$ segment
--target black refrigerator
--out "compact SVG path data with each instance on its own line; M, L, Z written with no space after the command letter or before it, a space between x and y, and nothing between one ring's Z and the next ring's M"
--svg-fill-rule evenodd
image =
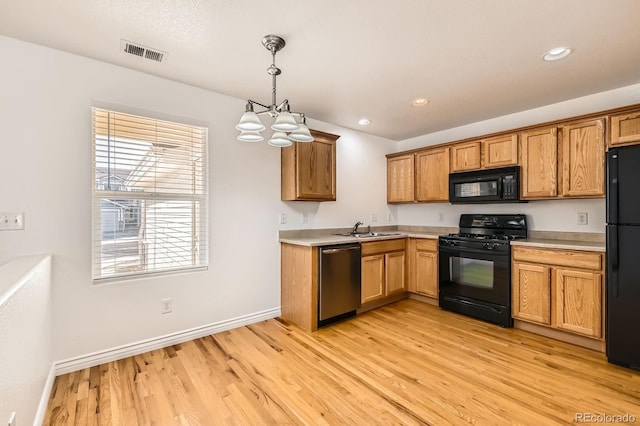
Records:
M638 329L640 322L640 145L610 149L607 155L607 208L606 212L607 284L606 329L607 355L609 362L635 369L640 371L640 333Z

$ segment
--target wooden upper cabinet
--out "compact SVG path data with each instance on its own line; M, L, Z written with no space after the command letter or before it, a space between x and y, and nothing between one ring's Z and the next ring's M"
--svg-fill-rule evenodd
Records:
M294 142L290 147L281 148L281 199L289 201L293 200L310 201L336 201L336 142L339 136L319 131L310 130L315 140L309 143Z
M536 129L529 131L520 133L521 145L521 199L535 199L554 198L558 195L557 184L558 152L558 130L555 126L550 128Z
M415 176L414 172L415 168L413 154L403 155L403 156L388 158L387 161L387 203L405 203L414 201L415 193L414 189L415 181Z
M518 164L518 134L509 134L486 139L482 140L482 167L487 168L504 167Z
M450 172L456 172L475 170L480 169L481 165L481 144L478 140L477 142L472 142L456 144L450 147Z
M610 146L614 147L617 146L631 144L636 144L640 143L640 111L636 112L611 116L610 121L611 125L610 138Z
M560 153L561 175L560 195L564 197L605 197L605 151L604 128L604 118L567 125L562 127L562 137Z
M448 201L449 161L449 147L440 147L423 150L415 154L416 174L416 201Z

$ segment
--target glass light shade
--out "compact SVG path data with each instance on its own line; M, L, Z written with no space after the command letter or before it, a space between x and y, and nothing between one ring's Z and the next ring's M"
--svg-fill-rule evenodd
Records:
M272 130L280 132L290 132L294 130L298 129L298 125L295 120L295 119L291 113L287 111L284 111L280 113L271 127Z
M242 131L238 137L237 138L238 140L246 142L259 142L264 140L264 137L257 131Z
M260 120L256 114L252 111L246 111L242 116L240 122L237 124L236 129L242 131L261 131L265 129L265 127Z
M292 142L287 136L284 132L275 132L272 136L272 137L268 142L269 145L277 147L284 147L291 146Z
M294 141L299 142L310 142L314 141L314 139L310 132L308 128L305 124L299 124L298 129L289 134L289 138Z

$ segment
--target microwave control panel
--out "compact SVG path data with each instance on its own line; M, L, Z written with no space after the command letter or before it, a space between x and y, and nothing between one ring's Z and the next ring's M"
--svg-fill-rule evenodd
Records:
M510 174L502 176L502 186L503 190L502 199L511 199L515 200L518 199L518 195L517 180L514 174Z

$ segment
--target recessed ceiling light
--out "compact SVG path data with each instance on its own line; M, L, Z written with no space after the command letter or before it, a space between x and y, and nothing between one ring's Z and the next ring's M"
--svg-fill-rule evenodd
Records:
M361 118L358 122L359 125L365 126L370 124L372 122L367 118Z
M411 102L411 105L415 107L419 107L427 105L429 102L430 101L424 98L417 98Z
M570 48L564 47L559 47L550 50L543 55L543 59L546 61L552 61L556 60L561 59L569 55L572 51Z

